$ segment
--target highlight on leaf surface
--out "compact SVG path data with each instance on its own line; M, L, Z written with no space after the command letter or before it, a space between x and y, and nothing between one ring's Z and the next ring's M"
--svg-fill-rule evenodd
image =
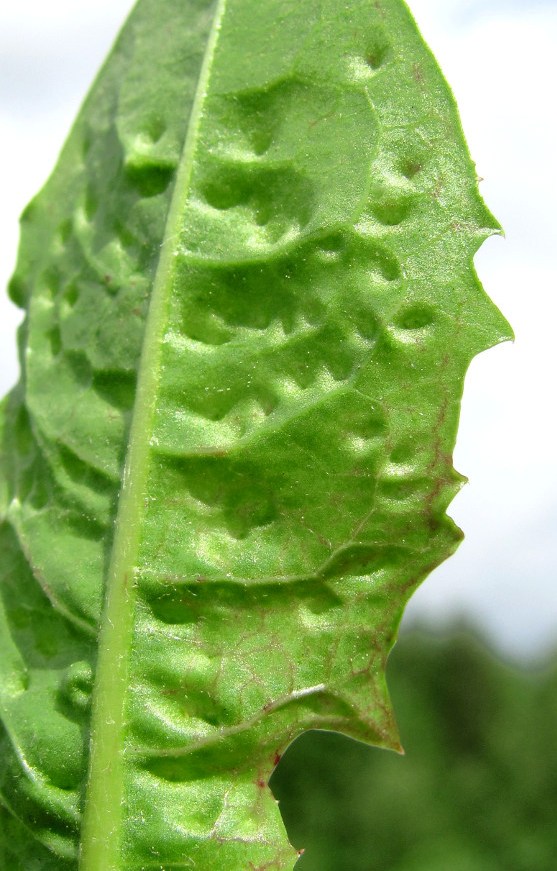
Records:
M92 871L292 869L296 859L267 783L279 753L307 728L332 729L381 746L397 748L397 734L385 684L385 665L405 603L421 580L456 548L461 535L444 511L462 482L451 462L464 375L473 355L510 336L509 327L479 286L471 260L477 247L499 227L482 202L451 94L401 0L307 0L139 0L82 109L50 180L22 215L21 248L10 294L27 312L21 336L21 382L2 403L0 623L0 868Z

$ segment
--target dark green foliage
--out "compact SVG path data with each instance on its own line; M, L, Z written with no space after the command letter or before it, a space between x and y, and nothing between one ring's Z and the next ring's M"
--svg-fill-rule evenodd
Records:
M442 637L416 633L402 638L391 658L389 676L406 754L401 756L370 748L336 734L309 732L289 749L271 781L294 845L307 849L296 870L303 871L555 871L557 841L557 657L543 671L512 668L494 657L471 633L459 633Z

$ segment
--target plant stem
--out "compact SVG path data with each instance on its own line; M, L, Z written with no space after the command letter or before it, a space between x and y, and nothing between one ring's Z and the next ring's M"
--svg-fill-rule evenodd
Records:
M94 691L90 745L90 760L81 840L80 871L118 871L121 867L121 822L125 802L124 771L125 710L128 685L128 667L132 639L135 602L134 580L141 540L141 529L150 456L149 435L152 430L159 381L161 346L166 320L169 295L172 290L177 232L188 198L199 125L226 0L219 0L206 50L168 216L147 319L139 369L138 382L106 587L105 605L99 634L99 650Z

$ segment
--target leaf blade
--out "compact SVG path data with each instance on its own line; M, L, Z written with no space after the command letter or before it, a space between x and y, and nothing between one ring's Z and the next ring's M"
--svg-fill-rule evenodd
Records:
M113 310L122 335L102 346L109 360L122 344L128 368L99 367L93 299L66 327L61 300L71 301L77 289L59 276L48 306L36 287L31 303L29 348L64 358L62 393L77 397L70 421L36 397L52 394L53 370L27 361L27 411L14 393L10 417L55 481L66 497L52 514L57 523L65 511L80 533L64 542L54 567L40 525L51 509L35 479L28 484L8 470L7 522L29 552L29 567L53 605L57 600L90 629L98 618L106 562L111 549L123 602L105 612L120 637L115 648L103 640L96 680L94 744L104 748L92 771L119 768L105 812L103 781L94 773L86 806L82 868L180 867L186 860L208 868L291 867L295 857L284 839L278 811L265 785L278 752L305 727L333 728L389 747L398 745L383 669L405 602L419 581L455 548L461 536L444 512L460 483L451 460L464 372L473 354L509 335L507 326L480 289L471 263L474 250L496 227L481 201L449 92L401 2L353 3L349 20L331 3L246 4L229 1L206 86L201 74L199 124L190 116L190 150L170 214L171 234L164 230L170 165L150 122L149 144L137 134L122 101L105 129L124 143L124 174L142 205L164 194L156 213L142 222L150 258L144 290L155 287L160 241L172 262L151 302L151 327L135 329L134 353L126 343L124 311ZM90 187L80 177L75 186L81 198L72 230L98 280L107 264L122 264L127 285L142 259L137 246L83 244L83 226L109 226ZM74 652L65 635L63 643L77 658L62 681L72 699L86 706L94 650ZM113 543L115 494L125 443L130 443L132 525L123 522ZM116 679L117 715L110 744L104 730L103 675ZM131 440L128 431L135 370L142 341L147 402L138 396ZM211 4L190 4L201 25L192 40L206 52L208 24L216 22ZM92 409L90 381L98 398L120 404L118 429ZM161 6L142 0L136 13L145 28L140 54ZM94 581L89 588L70 579L78 557ZM7 437L7 454L31 465ZM106 854L95 846L111 830ZM88 719L84 708L80 723L85 737ZM126 484L119 511L126 514Z

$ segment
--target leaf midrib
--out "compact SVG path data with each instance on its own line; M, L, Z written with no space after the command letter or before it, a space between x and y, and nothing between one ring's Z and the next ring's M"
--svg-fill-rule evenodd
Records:
M129 655L132 637L135 600L134 575L140 540L140 531L148 473L149 445L159 381L162 341L174 268L176 231L188 200L199 128L215 51L227 0L218 0L205 52L168 214L146 322L140 361L137 386L106 585L105 603L100 625L98 654L91 721L90 760L84 807L79 866L80 871L120 871L123 786L123 749L125 725L125 701L127 692Z

